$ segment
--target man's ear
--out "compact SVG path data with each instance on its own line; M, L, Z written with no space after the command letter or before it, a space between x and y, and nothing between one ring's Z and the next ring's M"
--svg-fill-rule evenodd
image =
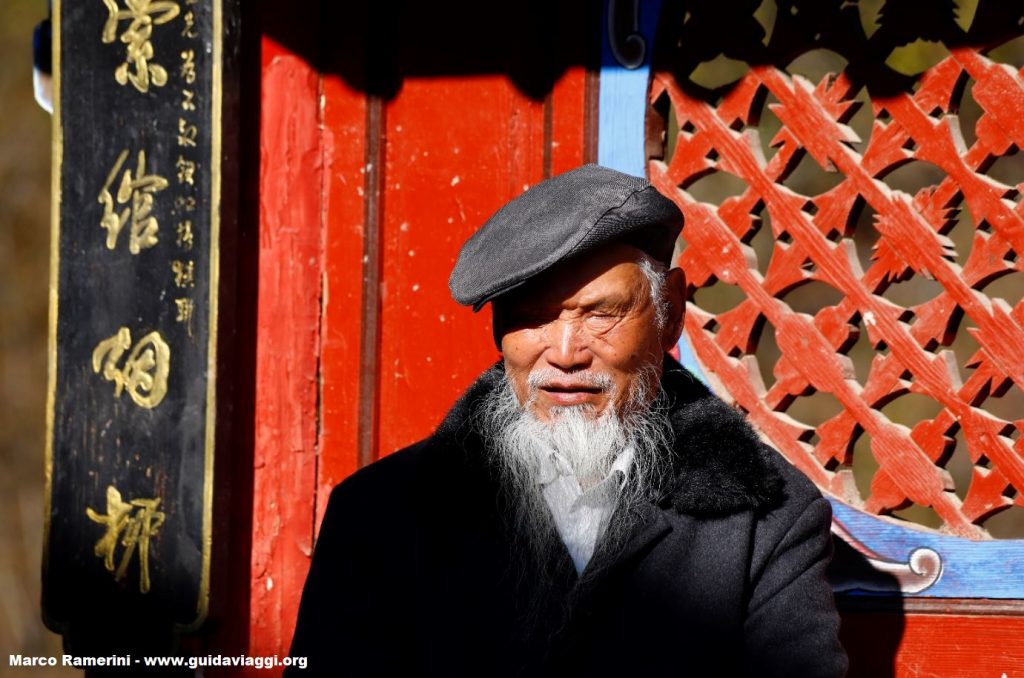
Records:
M666 273L665 288L669 304L669 311L665 326L662 331L662 344L665 351L669 350L677 344L682 333L683 329L685 313L685 298L686 280L684 272L679 268L673 268Z

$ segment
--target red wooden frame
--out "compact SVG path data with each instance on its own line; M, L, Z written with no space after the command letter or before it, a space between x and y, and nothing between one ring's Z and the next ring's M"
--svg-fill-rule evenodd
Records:
M255 431L253 494L250 630L249 654L285 654L295 623L280 611L297 609L303 571L307 570L312 547L311 516L316 475L317 425L318 379L322 261L321 232L321 141L319 133L319 76L309 65L270 39L262 40L262 66L259 283L257 321Z

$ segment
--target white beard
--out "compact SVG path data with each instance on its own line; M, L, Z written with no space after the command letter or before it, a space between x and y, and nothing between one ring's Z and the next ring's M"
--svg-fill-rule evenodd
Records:
M532 412L530 407L538 385L550 376L542 373L529 377L530 395L525 406L520 405L507 377L487 396L478 411L477 424L489 447L500 475L502 488L515 509L508 517L519 548L531 563L539 567L542 576L556 564L565 551L537 480L541 456L553 449L567 461L581 487L586 488L605 477L616 457L628 447L634 449L627 482L620 493L611 525L602 540L614 551L635 526L641 507L661 485L664 472L668 468L673 436L666 412L665 395L660 390L651 403L646 375L634 381L637 385L617 407L611 406L599 416L595 416L593 406L585 405L552 408L550 421L539 420ZM609 392L609 403L617 402L610 379L599 377L589 381ZM587 380L586 374L573 374L575 380Z

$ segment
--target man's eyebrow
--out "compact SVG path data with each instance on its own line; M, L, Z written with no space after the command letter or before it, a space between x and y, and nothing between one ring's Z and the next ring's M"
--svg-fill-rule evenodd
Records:
M602 307L616 307L622 305L626 300L620 296L611 297L607 295L604 295L598 298L588 300L584 299L579 302L579 307L585 310Z
M589 313L599 311L617 313L622 313L627 311L635 305L627 296L619 296L611 298L606 296L601 298L590 301L582 301L578 307L582 312Z

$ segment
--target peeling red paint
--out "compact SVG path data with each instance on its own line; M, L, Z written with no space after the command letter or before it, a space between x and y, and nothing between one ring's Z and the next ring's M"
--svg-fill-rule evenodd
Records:
M286 655L294 625L294 618L311 551L318 423L309 415L317 409L321 270L320 224L321 146L319 135L318 74L307 64L267 39L263 43L260 202L260 231L257 338L254 500L251 575L250 655Z

